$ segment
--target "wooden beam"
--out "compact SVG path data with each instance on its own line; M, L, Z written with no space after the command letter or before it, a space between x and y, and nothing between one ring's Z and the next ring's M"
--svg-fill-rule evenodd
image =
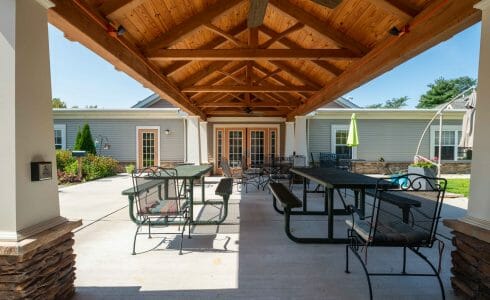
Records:
M53 0L56 6L48 10L48 18L49 22L71 37L96 53L120 70L124 72L145 86L157 93L170 102L192 115L198 115L205 119L205 115L196 107L191 102L178 88L163 75L159 72L158 68L148 61L134 45L120 37L113 38L108 34L103 20L96 21L84 11L73 1ZM89 12L90 8L84 7Z
M265 80L270 77L273 76L278 73L282 71L282 70L278 68L273 71L268 73L254 82L255 85L258 85Z
M263 24L263 22L265 15L268 3L268 0L250 0L249 11L247 20L247 24L249 28L254 28L259 26Z
M216 71L221 69L230 63L231 62L223 61L217 61L219 62L214 62L194 73L183 81L179 83L179 86L184 87L188 87L193 85L205 77L210 75Z
M249 105L243 102L216 102L214 103L210 103L204 104L200 107L246 107L250 106L251 108L260 107L291 107L291 105L281 103L273 102L253 102Z
M368 0L378 8L383 10L390 14L395 16L404 21L408 21L417 15L418 11L399 1L387 0Z
M245 85L247 84L247 82L242 80L238 78L232 74L225 71L218 70L217 72L231 79L240 84Z
M190 16L187 20L172 28L148 44L145 50L150 51L162 48L166 48L186 38L203 24L213 21L214 19L240 3L243 0L221 0L208 7L203 11L194 16Z
M340 75L343 71L343 70L337 67L328 61L312 60L311 62L316 65L322 68L333 75L336 76ZM298 44L286 38L282 38L277 41L277 42L290 49L302 49L302 47ZM280 34L265 26L261 26L259 29L264 33L270 37L273 38Z
M229 62L215 62L208 66L193 74L189 77L184 80L180 85L180 86L184 88L189 87L195 84L213 74L214 72L224 68L231 63ZM235 66L230 68L228 71L231 74L241 69L245 66L245 63L240 63ZM221 77L224 78L225 76Z
M162 69L162 72L168 76L172 75L179 70L187 66L187 65L193 61L178 61ZM213 49L221 46L229 42L228 40L220 36L203 45L196 49ZM237 35L245 31L247 28L246 22L243 22L238 25L230 30L229 34L233 36Z
M287 62L277 61L270 61L270 63L274 65L290 75L302 82L306 85L311 86L318 90L322 87L322 86L314 81L310 78L304 74L301 73L293 67L286 63Z
M312 1L328 8L333 9L337 6L343 1L341 0L312 0Z
M413 20L410 32L400 36L392 36L380 43L364 57L352 65L338 77L334 79L323 88L308 99L305 104L290 113L287 118L291 119L298 115L303 115L321 106L354 89L435 45L450 38L462 30L478 22L481 18L481 12L472 6L479 0L464 1L456 0L439 0L433 2L427 7Z
M292 26L280 33L272 37L266 42L259 46L261 47L258 48L262 48L266 49L270 47L271 45L280 40L288 35L301 29L304 28L305 25L301 23L296 23L296 24Z
M370 50L360 43L349 37L345 34L333 28L313 15L307 12L301 8L289 2L280 0L270 0L270 4L304 24L313 29L327 38L340 47L349 49L354 52L361 55L366 53Z
M313 88L308 86L275 86L271 85L255 86L251 86L219 85L205 85L203 86L194 86L182 89L182 92L207 92L211 93L220 92L290 92L313 91L317 90Z
M284 85L290 85L291 83L287 80L283 78L277 74L271 76L269 78L267 78L277 83ZM256 63L253 64L254 68L264 74L268 74L270 71L264 67ZM300 97L305 99L309 97L307 97L301 93L298 92L294 94L296 94Z
M188 49L162 49L148 53L148 58L155 61L178 60L225 60L229 61L234 60L256 60L260 59L269 60L314 60L331 59L352 60L360 57L349 50L341 49L255 49L212 49L208 50Z
M129 11L133 9L142 4L145 0L106 0L98 7L98 11L102 14L107 18L110 19L115 15L121 13L125 11Z
M231 34L226 32L214 25L210 23L206 23L208 24L204 24L204 28L205 27L211 31L223 37L238 47L243 47L243 48L247 47L247 44L236 38Z

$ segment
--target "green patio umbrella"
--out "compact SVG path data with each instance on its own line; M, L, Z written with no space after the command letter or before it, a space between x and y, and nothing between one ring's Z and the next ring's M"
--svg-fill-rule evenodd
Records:
M351 117L351 120L348 134L347 141L347 146L352 147L358 146L359 144L356 115L354 112Z

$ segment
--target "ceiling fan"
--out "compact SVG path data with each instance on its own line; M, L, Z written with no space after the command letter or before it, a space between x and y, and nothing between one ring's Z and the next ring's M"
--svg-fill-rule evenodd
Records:
M268 4L268 0L250 0L249 12L248 17L247 24L249 28L254 28L262 25L266 10ZM339 5L343 0L309 0L323 6L327 7L332 9Z

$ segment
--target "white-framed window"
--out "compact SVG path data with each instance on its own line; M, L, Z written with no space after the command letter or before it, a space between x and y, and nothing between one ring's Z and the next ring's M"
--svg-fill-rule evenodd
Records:
M54 124L54 139L55 149L66 149L66 124Z
M343 158L357 159L357 147L351 147L347 146L347 140L349 129L349 125L332 125L331 136L331 152L336 154Z
M439 141L439 125L432 125L430 129L430 159L437 159L439 152L439 145L441 148L441 160L460 160L465 159L464 149L458 146L460 141L462 132L460 125L443 125L442 127L441 144Z

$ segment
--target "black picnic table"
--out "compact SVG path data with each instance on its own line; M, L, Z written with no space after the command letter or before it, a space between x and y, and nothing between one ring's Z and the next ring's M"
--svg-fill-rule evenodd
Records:
M335 168L305 167L290 168L291 172L303 177L303 211L293 211L291 215L328 215L328 234L327 238L302 238L304 242L331 243L346 243L350 241L346 238L334 238L334 215L346 215L350 213L345 209L334 209L333 201L334 197L334 191L341 189L350 189L355 191L355 204L361 213L362 218L365 214L365 200L366 190L378 187L384 187L389 188L395 185L387 180L380 181L379 179L360 174L353 173L340 169ZM325 187L325 211L308 211L307 206L307 195L309 192L307 188L308 179L315 182Z
M214 221L194 221L193 216L194 194L194 180L200 179L202 187L202 204L214 204L218 202L214 201L205 201L205 174L212 170L212 165L181 165L174 167L177 171L177 179L183 180L183 187L185 191L188 191L189 195L188 203L189 207L189 214L193 224L214 224ZM166 184L164 183L171 177L167 174L158 174L157 172L156 176L152 176L152 181L144 184L149 188L157 186L161 194L162 184L164 187L164 191L166 194L165 188ZM128 196L129 204L129 214L133 222L137 222L137 218L134 214L134 199L135 191L134 187L132 187L122 191L122 195Z

